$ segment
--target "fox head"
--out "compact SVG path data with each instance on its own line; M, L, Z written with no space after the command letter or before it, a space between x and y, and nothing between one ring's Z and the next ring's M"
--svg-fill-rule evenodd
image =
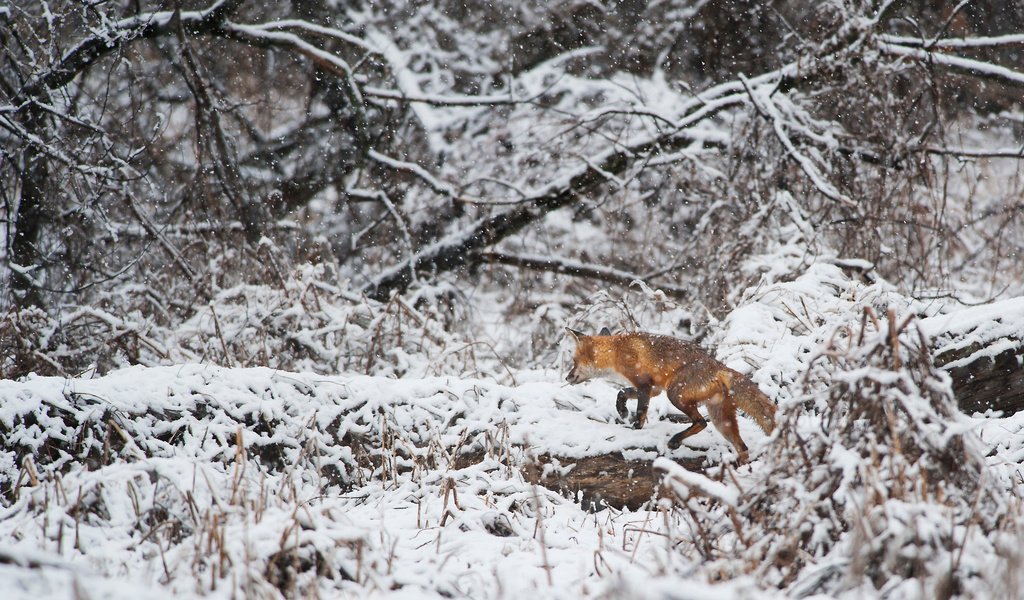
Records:
M605 370L598 367L597 360L597 345L594 340L595 336L589 336L579 331L566 327L566 331L575 340L576 348L571 369L566 379L569 383L577 384L602 374ZM609 329L605 326L598 335L603 336L611 335Z

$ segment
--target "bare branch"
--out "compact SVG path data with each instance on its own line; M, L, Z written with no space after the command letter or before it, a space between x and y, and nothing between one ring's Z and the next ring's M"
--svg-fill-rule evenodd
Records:
M1024 72L1017 71L1009 68L983 61L965 58L928 50L923 48L908 47L903 45L883 42L879 44L879 49L884 52L890 54L909 57L943 67L952 71L1017 87L1024 87Z
M254 200L248 192L242 180L234 147L230 144L221 124L219 110L194 57L182 26L178 30L184 68L182 70L183 77L195 100L196 124L200 139L205 139L207 143L201 143L200 148L208 148L214 173L224 196L228 198L234 206L246 228L246 235L249 242L255 244L262 235L263 226L268 216L262 206Z
M405 218L387 194L381 190L367 190L355 188L349 188L345 190L347 196L382 203L386 209L387 213L391 215L400 231L410 253L414 252L411 234ZM359 238L383 220L377 220L366 229L360 232L353 234L351 243L353 248L356 247Z
M474 257L477 262L498 264L530 269L553 272L577 277L607 282L628 287L639 281L644 283L644 276L615 269L580 262L567 259L536 256L513 255L500 252L479 252ZM689 291L670 285L648 284L651 288L660 290L668 296L678 299L685 299L689 297Z
M19 91L12 104L19 105L69 83L80 73L107 55L117 50L127 43L139 39L147 39L175 34L178 26L174 16L179 15L181 27L190 34L209 33L219 28L226 18L232 14L243 4L244 0L219 0L207 8L196 11L165 11L142 13L119 21L85 38L68 51L54 68L44 71Z
M185 258L178 250L163 234L152 221L149 216L140 209L134 199L128 196L126 200L131 210L136 216L144 229L149 235L160 243L172 258L174 262L189 281L195 284L197 279L195 274L188 262Z
M367 158L391 169L409 173L415 176L421 180L436 193L440 195L452 198L456 198L458 193L449 185L439 180L418 164L393 158L372 149L367 152Z
M882 34L877 37L882 42L910 47L932 49L967 49L990 48L1006 48L1024 46L1024 34L1012 34L1000 36L964 38L948 38L936 40L931 40L920 38Z

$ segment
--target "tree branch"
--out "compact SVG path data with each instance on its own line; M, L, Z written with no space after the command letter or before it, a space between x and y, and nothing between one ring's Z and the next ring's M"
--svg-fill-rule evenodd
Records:
M176 13L180 15L180 26L190 34L208 33L217 30L227 18L239 8L245 0L218 0L208 8L197 11L163 11L143 13L118 21L111 26L84 39L67 52L56 66L35 78L20 90L12 103L17 106L37 98L49 91L67 85L80 73L105 56L119 49L125 44L137 39L147 39L177 34L178 23L175 19Z
M933 40L912 37L883 34L877 38L886 43L918 48L933 49L968 49L991 48L1007 48L1017 46L1024 46L1024 34L1014 34L999 36L963 38L949 38Z
M475 252L492 245L553 211L572 204L609 180L610 176L622 174L634 158L655 151L672 151L693 142L684 130L654 138L625 148L609 150L588 162L573 175L557 181L514 206L477 220L462 231L450 235L435 242L408 259L386 270L363 288L363 292L378 300L387 300L392 293L404 291L412 281L412 274L427 271L450 271L470 263ZM743 99L737 98L735 103L741 103ZM723 103L718 110L726 108Z
M1024 73L1005 67L987 62L951 55L922 48L910 47L899 44L882 42L878 46L881 51L890 54L909 57L928 62L952 71L1016 87L1024 87Z
M689 131L696 125L732 107L746 104L751 100L745 91L746 85L764 85L772 81L777 89L788 89L797 84L813 82L830 63L824 59L808 66L795 62L743 82L733 81L717 85L701 93L681 107L680 116L668 131L657 136L651 136L631 145L616 144L577 167L574 173L556 180L545 188L527 196L514 206L481 218L457 232L452 233L423 248L416 254L385 270L362 288L362 292L377 300L386 301L392 294L404 291L412 282L414 273L451 271L471 263L477 252L492 245L552 212L575 203L578 199L595 191L599 186L624 173L634 160L655 153L670 153L695 142L704 142L704 137L700 131Z
M500 252L478 252L474 257L475 262L505 265L529 269L552 272L583 278L607 282L627 287L638 281L644 282L644 276L606 267L598 266L565 259L536 256L513 255ZM690 296L687 290L670 285L654 284L648 284L652 288L660 290L668 296L678 299L686 299Z
M989 150L981 148L952 148L936 146L921 146L913 149L916 151L941 156L949 156L961 158L993 158L1024 159L1024 146L1016 148L998 148Z

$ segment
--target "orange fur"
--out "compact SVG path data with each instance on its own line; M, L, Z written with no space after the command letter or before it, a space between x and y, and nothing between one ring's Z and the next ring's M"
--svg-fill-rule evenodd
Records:
M628 386L618 393L617 410L624 419L627 415L626 400L637 399L637 411L633 427L640 428L645 424L650 398L665 391L669 401L691 419L690 427L673 437L669 443L669 448L677 448L683 440L703 430L707 422L697 408L702 405L706 407L711 421L724 437L736 447L741 461L747 461L747 448L740 436L736 419L736 410L740 409L755 419L761 428L769 434L774 428L775 406L750 379L722 364L697 345L671 337L644 333L607 334L588 336L570 329L570 333L576 341L574 364L566 379L571 383L578 383L594 377L602 377L618 381Z

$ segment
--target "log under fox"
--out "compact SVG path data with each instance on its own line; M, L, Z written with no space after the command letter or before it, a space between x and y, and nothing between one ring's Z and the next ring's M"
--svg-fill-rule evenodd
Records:
M736 419L736 408L751 416L767 434L774 429L775 405L749 378L721 363L695 344L667 336L638 332L611 335L606 328L599 335L591 336L566 328L577 343L573 365L566 379L573 385L597 376L628 385L618 393L616 409L624 419L627 415L626 400L637 399L637 407L634 428L641 429L646 421L650 398L665 391L669 401L691 419L690 427L672 437L668 444L671 449L678 448L685 439L703 430L708 422L697 409L702 405L707 408L709 418L716 428L738 451L740 460L744 462L748 459L747 447L740 436Z

